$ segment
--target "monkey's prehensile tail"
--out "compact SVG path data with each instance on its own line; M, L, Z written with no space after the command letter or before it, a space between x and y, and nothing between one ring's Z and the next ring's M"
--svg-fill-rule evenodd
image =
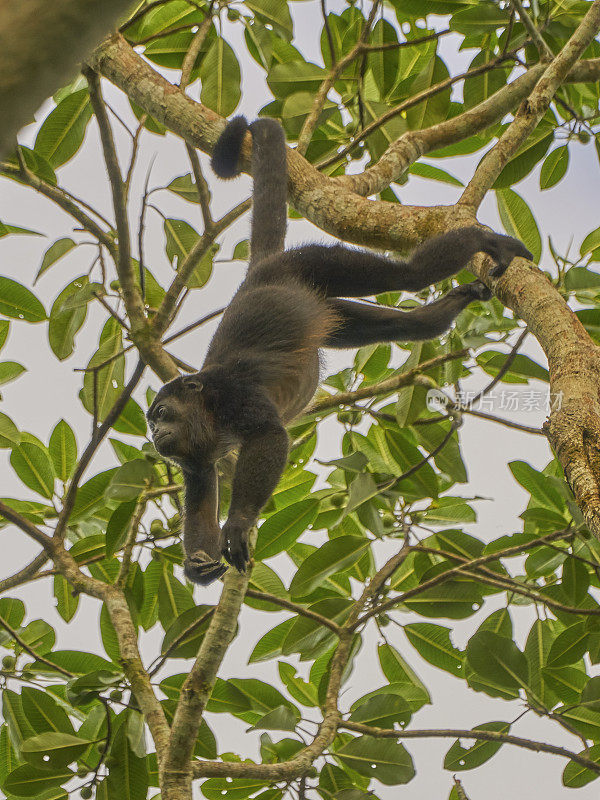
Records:
M279 122L270 118L258 119L249 125L244 117L238 116L229 122L216 144L212 155L212 168L219 177L226 179L236 176L240 171L240 156L243 142L247 129L252 135L253 215L252 219L250 267L266 257L283 251L287 222L287 155L284 132Z

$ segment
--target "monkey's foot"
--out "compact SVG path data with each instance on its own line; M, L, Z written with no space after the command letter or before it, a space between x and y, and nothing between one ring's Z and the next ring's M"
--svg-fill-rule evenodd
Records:
M194 583L205 586L208 585L219 578L224 574L228 567L220 561L214 560L204 550L198 550L184 559L184 572L187 579Z
M501 276L506 270L514 257L521 257L529 260L533 260L532 254L521 241L510 236L500 234L493 232L488 232L489 237L485 252L492 257L496 264L489 271L490 277L497 278Z

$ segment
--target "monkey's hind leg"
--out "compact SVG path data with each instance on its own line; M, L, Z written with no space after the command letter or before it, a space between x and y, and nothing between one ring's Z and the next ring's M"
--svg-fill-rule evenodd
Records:
M474 300L488 300L491 296L489 289L479 280L452 289L440 299L417 309L406 312L391 308L346 300L336 299L328 302L340 320L338 326L326 339L324 346L332 348L346 348L359 347L378 342L405 340L424 340L434 338L448 330L452 322L463 309Z

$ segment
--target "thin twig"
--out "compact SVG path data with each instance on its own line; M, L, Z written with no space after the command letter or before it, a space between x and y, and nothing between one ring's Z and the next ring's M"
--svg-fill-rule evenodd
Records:
M495 731L460 729L438 729L406 730L384 729L344 720L339 727L377 738L411 739L422 738L445 738L470 739L515 745L536 752L545 752L564 757L589 769L595 773L600 775L600 765L588 758L562 747Z
M212 12L215 0L210 0L205 17L194 36L189 46L183 61L181 69L181 76L179 84L182 91L188 86L193 68L200 53L212 24Z
M532 41L538 50L542 61L550 61L554 58L554 54L525 10L520 0L509 0L511 6L518 14L520 19L528 33Z
M118 257L115 263L128 316L133 330L140 326L145 319L144 306L139 289L135 281L131 258L130 236L125 193L123 180L117 157L112 131L102 96L99 76L90 67L84 67L84 74L88 82L91 102L98 124L104 157L111 188L118 240Z
M510 368L516 357L523 343L529 332L529 328L525 327L520 334L502 366L495 377L467 404L470 408L480 399L487 394L499 383Z
M25 642L15 629L11 626L0 616L0 628L4 629L10 636L21 648L37 661L44 664L61 673L71 679L75 674L68 670L52 662L36 652L27 642Z

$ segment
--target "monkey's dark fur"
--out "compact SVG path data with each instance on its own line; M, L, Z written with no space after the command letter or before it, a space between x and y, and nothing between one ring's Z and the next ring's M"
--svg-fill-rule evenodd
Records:
M496 262L489 274L500 277L516 255L531 259L531 254L519 240L475 227L454 230L423 243L406 263L342 245L311 244L285 251L287 179L285 138L280 124L272 119L259 119L250 125L240 116L229 123L215 146L212 164L216 174L225 179L237 175L242 142L248 128L252 136L253 211L250 260L247 276L229 305L212 340L201 371L171 381L161 388L149 409L148 418L157 452L181 465L185 484L184 567L188 579L206 586L227 570L220 557L244 572L249 559L248 533L278 482L287 461L288 439L285 426L309 404L319 381L319 347L350 348L383 341L428 339L442 334L470 301L490 299L490 290L480 281L458 286L437 301L409 312L342 299L399 290L418 291L461 270L476 252L488 253ZM234 448L239 448L229 515L221 531L218 518L218 488L216 462Z

